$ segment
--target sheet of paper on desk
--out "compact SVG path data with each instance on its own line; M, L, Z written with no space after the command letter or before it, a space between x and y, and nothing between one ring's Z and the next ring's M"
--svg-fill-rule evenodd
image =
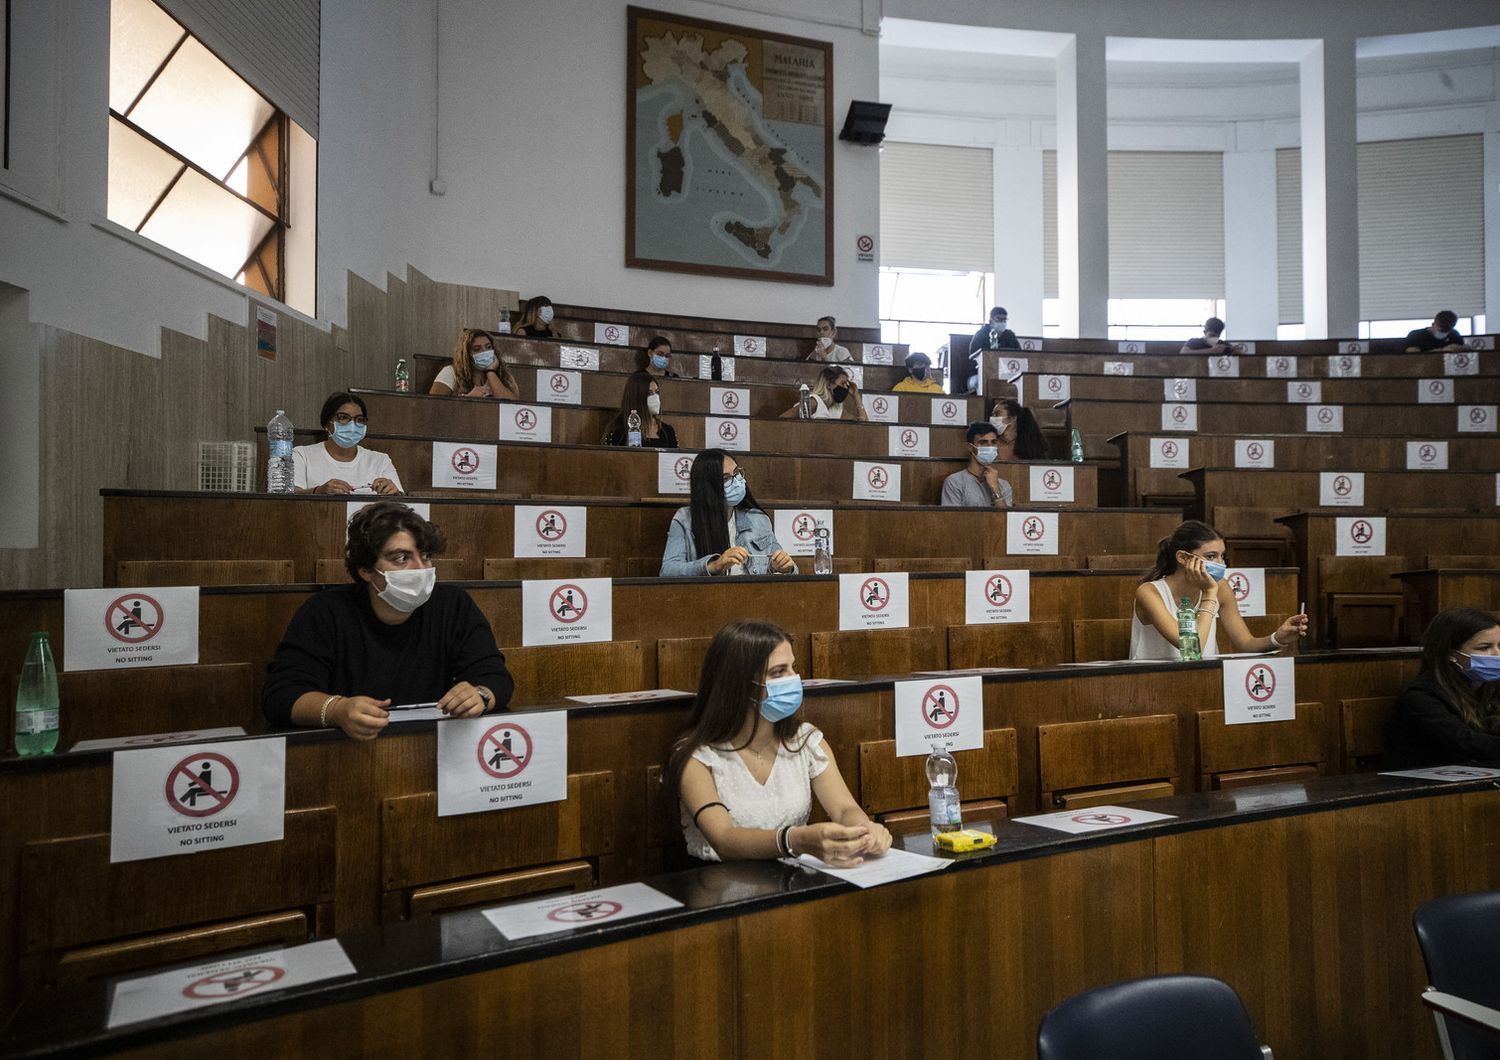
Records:
M1014 818L1013 822L1052 829L1070 834L1079 834L1169 819L1175 815L1115 806L1097 806L1085 809L1068 810L1042 815Z
M841 685L845 685L854 683L853 681L844 679L820 678L804 679L801 686L805 689Z
M432 704L417 704L393 706L389 710L389 720L391 724L438 720L445 720L449 717L433 702Z
M948 676L981 675L1023 671L1026 668L1018 667L975 667L962 669L919 671L914 672L919 676Z
M588 704L603 704L644 702L689 696L693 693L672 689L655 689L638 691L571 696L565 697L570 701Z
M913 877L946 868L951 862L946 859L912 853L893 846L880 857L868 859L854 868L833 868L810 854L802 854L796 859L798 863L864 888L872 887Z
M189 742L205 742L227 737L245 735L245 730L238 726L143 735L137 736L79 741L69 749L73 752L95 750L135 748Z
M1448 782L1457 782L1500 778L1500 769L1469 765L1452 765L1409 770L1383 772L1378 775Z

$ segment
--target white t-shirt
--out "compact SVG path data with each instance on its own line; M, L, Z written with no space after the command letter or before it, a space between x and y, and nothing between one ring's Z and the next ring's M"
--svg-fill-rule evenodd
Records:
M1132 605L1132 623L1129 659L1148 659L1181 660L1181 653L1177 646L1170 643L1152 624L1142 621ZM1217 615L1212 620L1206 636L1201 638L1201 657L1205 659L1216 658L1219 654L1217 642ZM1150 583L1159 593L1170 614L1176 615L1179 604L1173 599L1164 578Z
M821 396L815 392L810 394L813 399L813 410L811 418L816 418L843 419L844 403L827 404Z
M399 491L403 488L390 458L385 454L357 447L354 461L345 463L334 460L328 453L324 443L312 444L293 448L294 487L298 489L313 489L333 479L344 481L358 494L374 494L372 483L379 478L389 479Z
M456 394L459 393L459 389L454 369L451 363L446 365L440 370L435 378L435 382L445 385L452 392Z
M847 348L835 343L826 348L815 344L815 350L808 359L828 363L853 363L853 356Z
M804 721L791 741L792 749L780 744L770 773L764 786L757 782L738 751L701 745L691 756L710 770L718 790L718 800L725 804L736 827L758 829L776 829L807 824L811 808L811 781L827 769L829 758L821 749L824 736L819 729ZM720 861L720 857L693 821L687 807L682 806L681 816L688 852L701 860Z

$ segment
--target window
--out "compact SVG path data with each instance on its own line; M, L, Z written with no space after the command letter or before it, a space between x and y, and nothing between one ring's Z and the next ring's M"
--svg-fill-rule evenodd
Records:
M882 267L880 271L880 310L883 342L908 344L912 351L928 352L936 364L947 364L938 356L953 334L972 334L988 316L994 297L994 274Z
M111 9L108 219L268 296L311 312L307 299L289 297L288 274L312 269L311 212L301 230L292 233L294 188L315 179L311 137L152 0L112 0Z
M10 67L10 28L11 7L10 0L0 0L0 168L10 169L10 94L9 89Z

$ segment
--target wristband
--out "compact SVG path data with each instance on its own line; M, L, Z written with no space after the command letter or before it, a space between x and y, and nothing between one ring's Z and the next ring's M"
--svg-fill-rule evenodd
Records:
M1276 634L1280 630L1271 632L1268 638L1275 647L1282 648L1288 646L1281 643L1277 638Z
M320 708L319 721L320 727L327 727L326 716L327 708L334 702L342 697L336 694L327 697Z

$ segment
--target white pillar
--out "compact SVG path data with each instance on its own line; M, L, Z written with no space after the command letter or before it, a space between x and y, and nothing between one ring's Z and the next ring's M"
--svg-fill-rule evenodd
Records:
M1226 151L1223 162L1226 321L1230 336L1241 339L1275 339L1279 322L1277 238L1276 159L1275 150Z
M1359 270L1355 44L1353 37L1324 39L1300 62L1303 294L1304 319L1307 339L1355 336L1359 319Z
M1105 39L1102 34L1074 36L1057 57L1057 180L1058 278L1062 335L1072 337L1106 337L1109 263L1108 259L1107 94Z
M1043 198L1043 156L1040 150L1008 149L999 145L994 152L994 263L996 303L1008 309L1011 330L1022 335L1041 335L1044 287Z
M1500 132L1491 131L1484 134L1483 170L1484 176L1484 231L1485 303L1486 327L1489 332L1500 332Z

